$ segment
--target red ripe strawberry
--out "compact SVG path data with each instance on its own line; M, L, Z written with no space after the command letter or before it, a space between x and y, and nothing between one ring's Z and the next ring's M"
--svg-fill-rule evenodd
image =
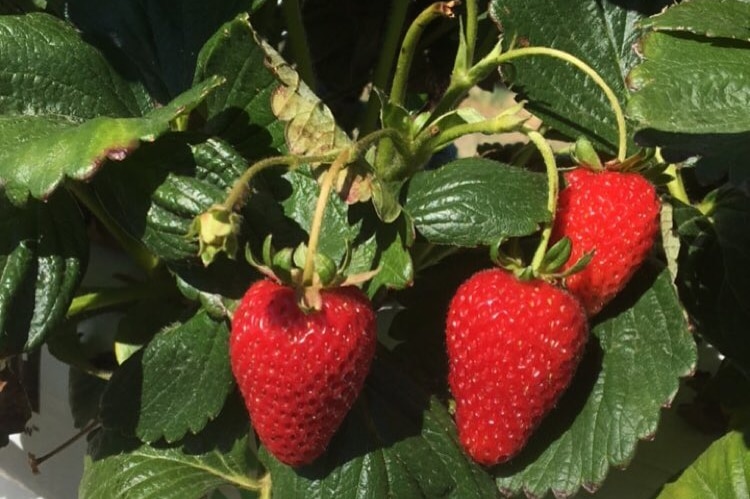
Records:
M649 253L659 228L659 202L654 186L637 173L625 173L612 171L594 172L585 168L579 168L566 173L567 187L561 190L558 200L558 207L552 235L552 243L566 236L573 242L571 256L564 269L569 267L587 253L594 251L593 258L583 270L566 277L566 286L582 303L590 317L600 311L603 306L622 290Z
M456 403L456 422L461 444L474 460L485 465L493 465L508 460L520 451L542 419L554 406L571 381L585 346L588 333L587 317L579 302L567 292L542 280L522 281L503 269L491 269L477 273L460 286L450 304L447 319L447 348L449 359L449 384Z
M267 280L262 280L252 284L234 313L230 343L230 353L232 369L246 404L252 423L265 447L282 462L292 466L308 464L321 455L361 391L374 354L376 343L375 317L369 299L354 286L321 290L322 310L306 313L299 308L295 289Z

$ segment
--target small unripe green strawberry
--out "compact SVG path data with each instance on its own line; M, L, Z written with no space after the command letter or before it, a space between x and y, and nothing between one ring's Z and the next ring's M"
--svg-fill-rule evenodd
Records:
M253 425L263 445L281 462L293 466L308 464L322 454L362 389L374 355L376 343L375 317L370 301L359 289L351 286L320 290L321 310L306 312L299 308L297 293L293 288L262 279L250 287L234 313L230 343L230 356L233 373L246 404Z
M610 171L595 172L585 168L578 168L565 174L567 185L559 194L557 211L551 241L555 242L563 237L570 238L572 245L571 255L564 269L569 267L586 254L593 252L592 260L582 270L567 277L565 281L566 288L581 301L590 317L594 315L607 303L622 290L650 252L658 232L660 204L654 186L639 174Z
M476 461L485 465L493 465L510 459L522 449L541 420L554 406L571 381L583 352L588 334L586 314L578 301L569 293L542 280L522 281L506 270L492 269L476 273L458 288L450 304L447 319L446 338L449 361L449 384L456 403L455 417L460 441L467 453Z

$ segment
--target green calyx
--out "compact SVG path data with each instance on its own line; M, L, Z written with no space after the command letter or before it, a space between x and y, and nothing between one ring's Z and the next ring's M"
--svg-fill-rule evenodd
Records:
M379 270L353 275L347 274L351 260L351 252L349 247L340 261L336 262L323 253L315 252L314 257L314 271L309 279L305 276L305 270L310 252L306 243L302 243L295 248L284 248L277 250L273 248L272 238L270 234L264 241L261 258L256 257L248 246L245 250L245 256L248 262L262 274L276 281L297 289L300 296L300 305L303 310L320 310L320 304L319 292L323 289L351 285L359 284L372 278Z
M236 253L238 244L237 237L240 228L241 216L222 205L215 205L194 219L187 235L188 238L197 238L199 243L199 255L205 267L211 264L220 252L225 252L229 258L234 258Z

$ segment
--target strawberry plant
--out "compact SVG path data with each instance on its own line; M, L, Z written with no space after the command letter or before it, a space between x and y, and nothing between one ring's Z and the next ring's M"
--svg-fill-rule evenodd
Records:
M54 436L62 445L29 461L42 474L49 459L58 459L70 437L87 439L79 497L463 497L608 495L619 475L618 497L747 497L750 456L746 435L750 402L750 308L750 175L746 163L750 133L750 4L746 0L622 1L423 0L365 3L337 0L158 1L0 0L0 435L41 431L31 425L38 360L43 348L70 368L70 407L79 434ZM672 461L644 481L637 472L648 442L671 432L675 441L700 433L709 435L700 455L665 446ZM127 261L127 272L106 269L112 285L94 286L104 251Z

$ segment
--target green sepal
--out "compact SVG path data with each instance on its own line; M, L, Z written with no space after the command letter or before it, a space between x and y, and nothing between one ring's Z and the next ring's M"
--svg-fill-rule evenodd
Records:
M548 274L557 272L569 259L572 251L572 243L568 237L563 237L547 250L540 266L539 272L542 274Z
M316 252L315 257L315 271L321 283L324 287L333 283L340 275L338 268L333 259L320 252ZM302 243L293 251L293 262L296 267L303 269L306 264L308 248L306 244Z
M575 162L581 165L584 165L595 171L600 171L604 169L603 165L592 143L586 137L580 136L576 141L573 147L572 156Z
M210 265L220 253L225 252L229 258L234 259L236 254L238 245L237 238L240 228L241 216L225 206L219 205L214 205L205 212L195 218L192 223L187 238L197 238L199 243L199 255L205 267Z

